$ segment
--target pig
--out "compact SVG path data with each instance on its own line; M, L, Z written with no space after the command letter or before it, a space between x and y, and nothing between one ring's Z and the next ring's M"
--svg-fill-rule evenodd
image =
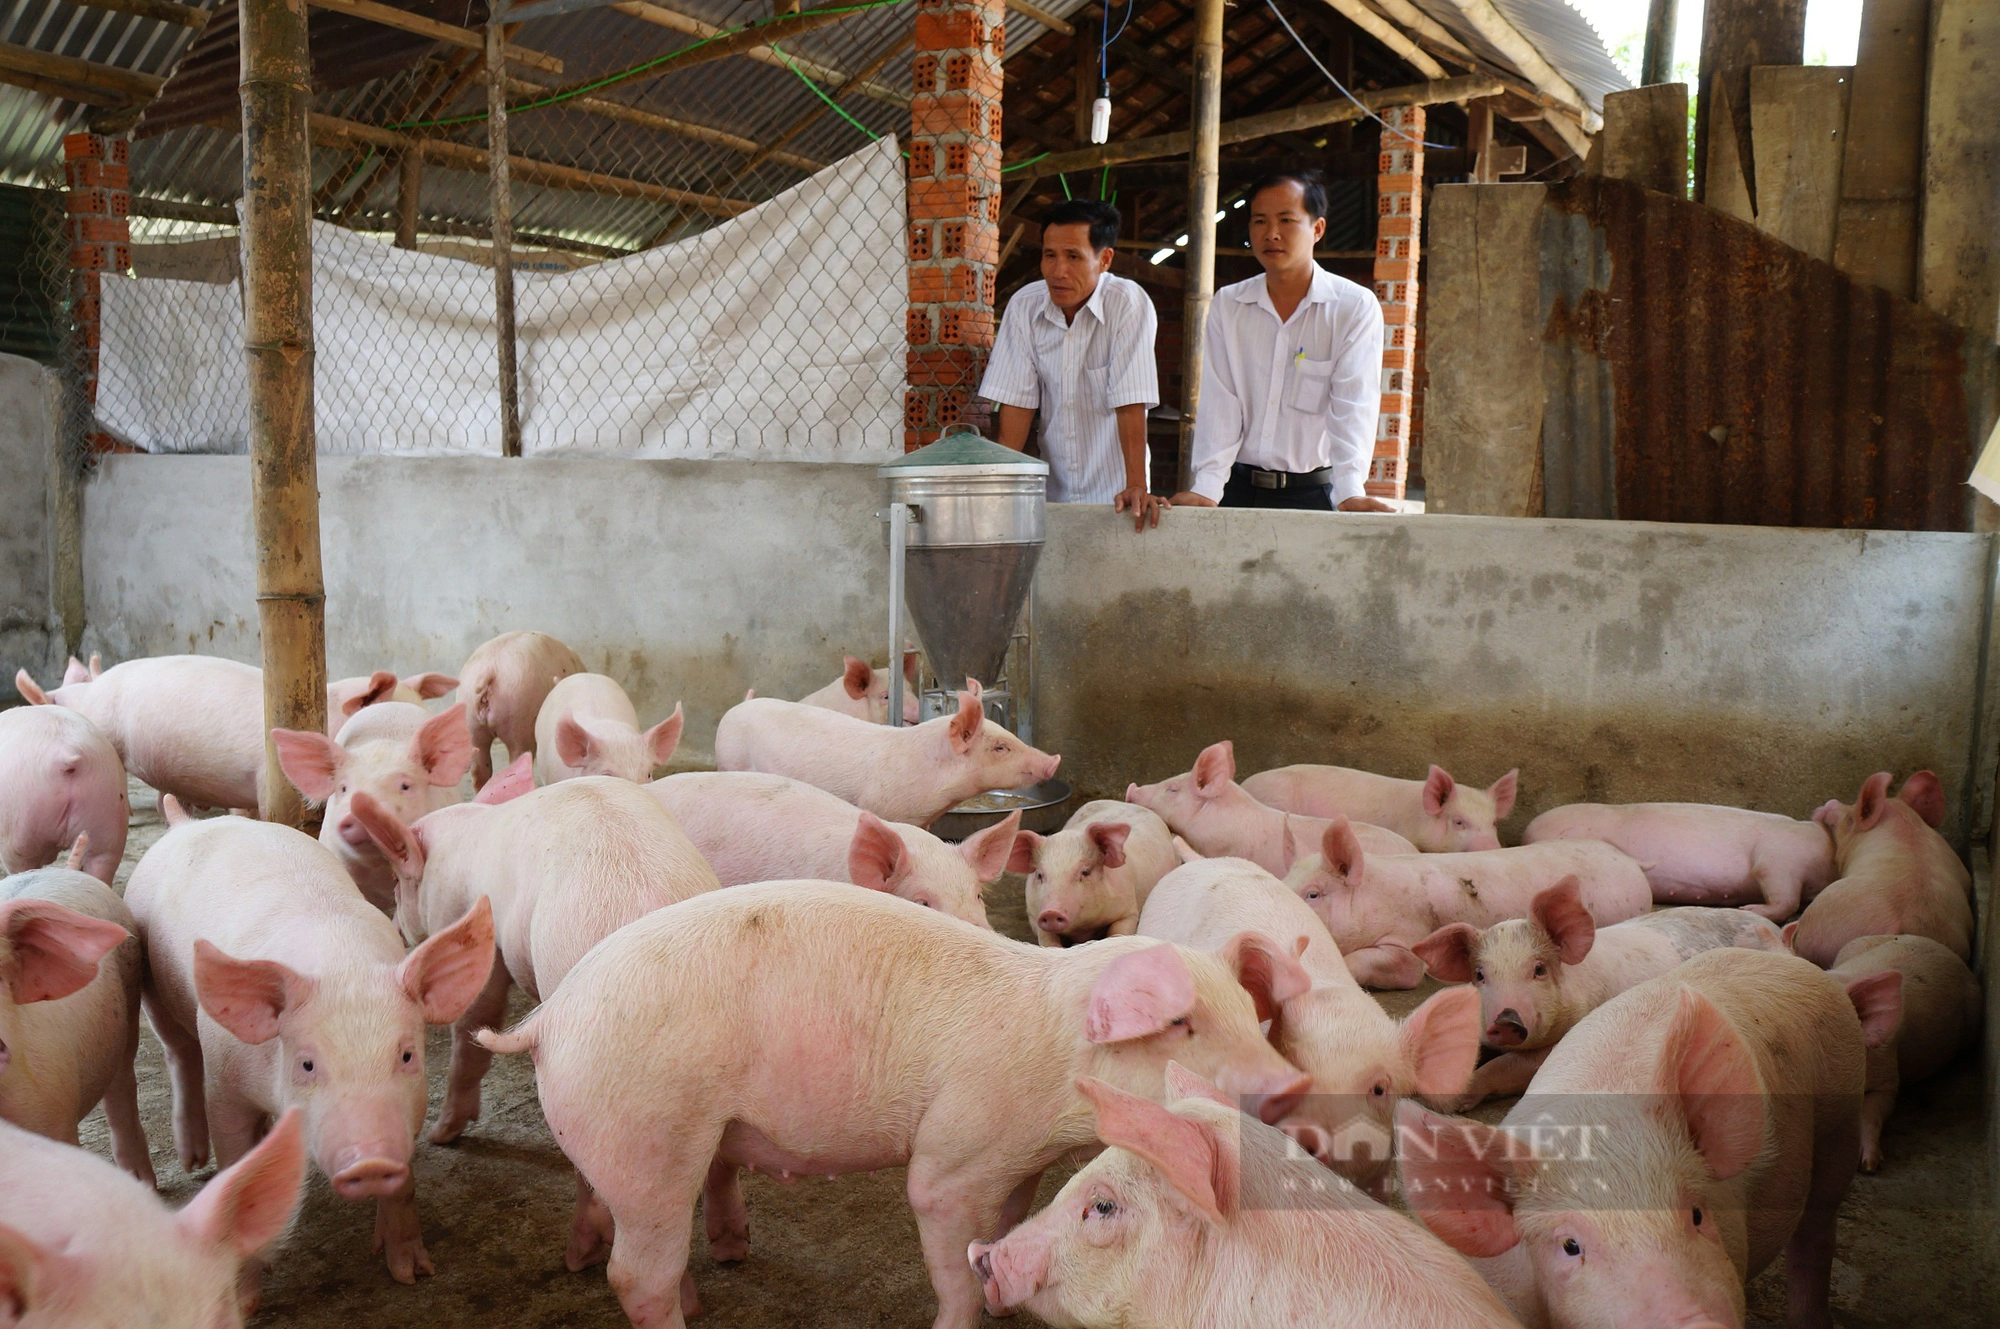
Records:
M885 822L820 789L788 777L751 772L690 772L671 776L645 786L698 847L725 887L782 879L846 880L947 914L990 931L983 890L1005 873L1020 819L1019 811L955 846L919 827Z
M1235 781L1234 744L1226 739L1203 749L1190 773L1150 785L1129 784L1125 800L1155 812L1200 855L1247 858L1276 875L1284 875L1321 840L1330 821L1288 814L1260 803ZM1414 854L1417 846L1394 831L1365 823L1349 823L1370 854Z
M641 784L651 780L654 768L669 761L680 740L684 719L679 703L668 718L641 733L635 708L619 683L605 675L577 672L558 681L543 702L535 722L535 775L538 784L547 785L578 776L610 776Z
M1167 1107L1088 1077L1077 1084L1092 1106L1105 1151L1072 1178L1046 1209L992 1244L973 1242L966 1254L995 1316L1026 1308L1051 1324L1096 1329L1266 1329L1273 1326L1422 1326L1426 1329L1499 1329L1517 1324L1495 1295L1457 1255L1426 1231L1352 1189L1328 1186L1326 1175L1289 1149L1284 1135L1239 1113L1234 1103L1176 1063L1168 1063Z
M118 1165L151 1187L156 1179L138 1110L135 1059L139 1042L141 954L132 915L120 898L99 878L68 868L43 868L0 879L0 1119L56 1141L78 1144L78 1123L102 1100Z
M1024 1218L1043 1168L1094 1142L1088 1107L1073 1081L1090 1074L1157 1100L1170 1057L1214 1078L1268 1121L1287 1116L1311 1083L1264 1041L1257 1015L1306 981L1291 956L1255 933L1234 939L1219 957L1143 938L1118 938L1066 951L1024 945L844 883L777 882L720 890L647 916L611 935L573 968L557 992L510 1032L478 1035L495 1052L534 1052L539 1095L549 1126L609 1212L578 1212L578 1231L611 1238L609 1280L634 1325L678 1329L697 1304L686 1270L694 1201L702 1191L710 1252L720 1261L745 1258L748 1228L737 1169L829 1176L902 1165L938 1304L936 1329L974 1329L982 1295L963 1257L970 1241Z
M394 910L395 871L350 810L353 797L364 791L402 820L411 821L459 801L459 787L473 756L467 733L464 702L433 715L416 704L390 701L367 706L345 723L337 741L312 733L275 728L270 733L282 770L308 801L324 808L319 841L337 855L365 897L386 913Z
M1037 941L1046 947L1135 933L1143 904L1154 885L1180 864L1171 833L1158 815L1134 803L1098 799L1079 808L1057 834L1047 837L1022 830L1015 837L1007 869L1026 875L1026 914Z
M1286 879L1327 925L1357 978L1367 986L1408 989L1422 980L1423 964L1411 948L1446 922L1463 922L1482 930L1506 919L1528 917L1535 895L1571 875L1578 877L1582 901L1594 919L1608 926L1649 911L1651 891L1640 863L1608 845L1589 841L1566 841L1471 853L1368 856L1342 818L1335 818L1322 840L1320 854L1300 861Z
M1208 951L1247 931L1266 935L1295 956L1311 980L1310 988L1284 1000L1271 1022L1269 1038L1280 1055L1312 1077L1315 1090L1280 1126L1321 1162L1360 1186L1378 1189L1389 1165L1394 1103L1412 1094L1450 1102L1465 1089L1477 1059L1480 1027L1477 997L1467 988L1439 991L1400 1024L1360 988L1323 924L1306 903L1283 882L1245 859L1217 858L1192 862L1167 874L1147 899L1139 933Z
M1795 955L1714 949L1620 995L1585 1017L1549 1057L1499 1129L1405 1104L1399 1109L1399 1166L1405 1200L1431 1229L1469 1258L1525 1325L1585 1329L1744 1325L1744 1282L1785 1250L1791 1326L1832 1326L1828 1300L1837 1209L1853 1178L1866 1044L1883 1042L1893 1030L1896 1002L1876 979L1853 991Z
M165 1051L173 1087L175 1140L182 1167L190 1171L207 1160L212 1138L217 1162L227 1168L248 1153L263 1125L291 1107L302 1108L305 1150L344 1200L376 1200L375 1245L400 1283L435 1269L420 1235L412 1163L413 1140L426 1115L425 1026L459 1020L486 983L494 956L492 911L483 898L461 919L408 954L394 924L362 896L336 854L291 827L230 817L190 822L168 801L170 828L135 868L125 893L145 949L144 1007Z
M130 816L124 767L112 742L84 716L61 706L24 706L0 712L0 871L21 872L53 863L81 836L88 836L90 849L82 868L108 885L112 882L124 850Z
M1425 780L1404 779L1330 765L1293 765L1260 772L1243 781L1243 790L1262 803L1285 812L1322 819L1344 814L1351 821L1381 826L1402 835L1423 852L1465 852L1501 848L1495 824L1510 815L1518 797L1518 769L1510 770L1484 791L1459 785L1447 769L1432 763Z
M1881 1169L1881 1133L1894 1109L1900 1085L1926 1078L1950 1062L1974 1037L1980 1026L1983 1004L1980 984L1964 961L1940 943L1921 935L1859 937L1842 947L1829 974L1844 984L1889 971L1902 974L1900 1018L1892 1041L1869 1049L1860 1127L1860 1168L1871 1175Z
M1522 1092L1553 1046L1586 1014L1625 990L1670 971L1697 953L1727 947L1767 951L1786 950L1779 928L1767 919L1743 909L1690 906L1662 909L1599 930L1584 903L1578 879L1569 876L1535 895L1526 918L1504 920L1482 931L1465 923L1448 924L1412 947L1432 975L1445 983L1473 983L1479 991L1484 1044L1503 1053L1479 1067L1461 1109L1489 1096Z
M263 811L260 795L265 759L262 674L256 667L214 657L179 655L125 661L90 679L71 681L45 694L23 670L15 679L23 697L36 704L58 704L83 714L109 738L130 775L189 806Z
M1878 772L1865 781L1853 806L1831 801L1814 815L1833 832L1836 878L1805 908L1792 942L1798 954L1825 968L1834 964L1841 948L1859 936L1919 934L1942 943L1963 961L1972 958L1971 874L1935 828L1943 821L1945 802L1942 786L1934 772L1919 771L1909 776L1897 798L1889 797L1890 772Z
M400 679L390 670L375 670L372 675L341 679L328 684L327 737L337 737L343 725L360 710L379 703L392 701L413 704L443 696L458 686L458 679L441 673L427 672Z
M1693 803L1648 803L1622 805L1572 804L1537 815L1522 835L1525 845L1563 839L1597 840L1609 843L1643 863L1657 904L1742 906L1776 923L1791 918L1832 880L1833 845L1825 827L1814 821L1799 821L1779 814Z
M0 1308L15 1329L103 1329L110 1326L146 1326L150 1329L241 1329L245 1314L238 1287L240 1265L281 1237L297 1206L305 1165L299 1112L286 1112L260 1143L233 1166L216 1174L179 1213L171 1212L151 1190L91 1153L0 1124Z
M474 788L482 788L493 775L491 745L496 738L506 744L510 760L536 751L536 725L542 703L555 684L568 675L585 672L582 661L570 647L550 635L532 631L512 631L486 641L472 653L459 673L461 699L467 703L467 721L472 749Z
M484 987L456 1022L445 1101L429 1137L435 1144L453 1141L480 1115L481 1082L493 1055L471 1040L474 1032L502 1022L510 987L517 985L537 1002L554 991L582 954L606 935L645 914L722 886L713 870L660 804L630 782L610 777L580 777L536 790L499 806L462 803L407 824L365 792L356 794L351 811L396 873L396 923L407 943L421 945L483 902L492 909L498 956Z
M888 702L891 678L887 668L874 668L866 661L854 656L845 656L842 677L799 700L799 704L829 709L877 724L886 724L888 717ZM902 701L902 723L914 726L919 720L919 701L915 688L917 673L917 653L909 650L902 659L906 686Z
M1054 777L1061 758L1035 749L984 716L977 691L960 692L958 711L909 728L881 726L817 707L765 698L749 699L725 712L716 734L718 769L787 775L823 789L887 821L927 827L957 803L987 790L1021 787Z

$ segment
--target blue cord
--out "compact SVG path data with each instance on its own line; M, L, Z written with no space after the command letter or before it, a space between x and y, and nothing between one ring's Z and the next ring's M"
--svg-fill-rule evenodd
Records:
M1109 32L1109 11L1107 6L1100 29L1100 83L1108 82L1108 47L1118 39L1129 24L1135 7L1134 0L1127 0L1125 14L1116 33Z
M1274 0L1265 0L1266 5L1297 46L1336 89L1367 116L1399 139L1407 142L1410 137L1406 131L1391 126L1363 103L1323 65L1299 36L1275 5ZM1455 145L1418 140L1424 147L1450 151Z

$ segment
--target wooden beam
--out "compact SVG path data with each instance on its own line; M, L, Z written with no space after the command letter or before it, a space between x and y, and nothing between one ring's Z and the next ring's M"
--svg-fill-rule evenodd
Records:
M1007 8L1065 37L1073 37L1077 30L1071 23L1025 0L1005 0Z
M1468 128L1465 149L1474 159L1471 183L1494 183L1499 180L1492 153L1494 142L1494 104L1492 99L1477 99L1467 103Z
M1650 86L1672 82L1678 20L1679 0L1650 0L1643 48L1641 86Z
M1917 260L1918 206L1923 171L1924 99L1917 92L1925 86L1930 0L1866 0L1852 85L1834 257L1836 266L1860 280L1909 299L1914 295Z
M490 231L495 292L494 310L497 345L497 386L501 412L501 456L518 458L522 454L518 388L515 293L512 263L512 207L509 164L506 56L502 25L488 23L485 29L484 58L488 98L488 143Z
M395 243L398 248L414 249L420 222L420 202L423 160L421 153L406 151L400 155L395 230Z
M1502 55L1540 91L1569 107L1581 119L1581 129L1566 125L1560 120L1551 122L1579 158L1585 156L1589 148L1587 134L1601 128L1601 120L1573 85L1549 64L1536 47L1488 0L1450 0L1476 32Z
M81 6L118 12L195 29L203 28L211 17L207 11L171 0L71 0Z
M1470 52L1452 32L1408 0L1375 0L1379 7L1398 23L1435 47L1449 53L1446 58L1459 57L1458 63L1465 63L1474 59Z
M781 69L791 67L823 83L849 85L851 90L876 100L907 109L908 96L870 80L856 83L839 70L796 55L781 55L763 42L780 39L820 24L815 23L784 31L763 31L750 45L723 54L738 54ZM719 37L726 30L648 0L622 0L607 7L642 21L704 39ZM811 11L806 11L797 18L811 18Z
M1440 64L1397 28L1358 0L1324 0L1337 12L1382 44L1428 79L1437 80L1446 77L1446 72Z
M1733 159L1748 197L1754 199L1756 181L1750 129L1749 69L1759 65L1796 65L1802 63L1806 0L1705 0L1696 105L1695 200L1710 203L1707 171L1716 162ZM1717 126L1727 127L1736 141L1729 153L1719 156L1714 141ZM1735 180L1723 182L1729 200L1734 203ZM1730 110L1727 118L1718 118L1716 113L1725 106Z
M761 146L754 140L722 130L677 119L611 99L584 95L566 99L548 108L578 110L623 123L747 154L756 154ZM767 158L807 173L814 173L824 168L827 163L790 153L774 151ZM510 92L520 96L537 97L546 95L552 90L513 76L509 81ZM513 114L525 114L540 107L517 107Z
M163 77L131 71L114 66L0 42L0 70L73 86L82 90L115 95L129 102L151 102L165 81Z
M1187 222L1189 231L1183 291L1182 353L1182 418L1180 424L1175 490L1187 490L1192 483L1192 454L1203 364L1205 327L1214 289L1217 208L1222 130L1221 113L1225 0L1197 0L1193 63L1193 91L1190 120Z
M0 84L15 86L53 98L101 108L127 108L139 105L126 96L103 89L83 86L10 69L0 64Z
M238 213L234 207L202 204L134 195L130 200L129 212L131 216L190 221L235 227L239 222Z
M306 0L313 7L362 19L469 50L483 50L484 40L480 32L428 18L370 0ZM508 61L557 74L565 72L563 62L555 57L509 44L506 49Z
M1592 157L1592 173L1633 182L1680 199L1686 197L1688 98L1686 84L1665 83L1608 93L1604 102L1604 124L1597 153Z
M1779 66L1751 70L1752 134L1757 171L1756 222L1760 229L1800 251L1826 262L1832 261L1839 202L1852 69L1847 67Z
M1917 289L1920 302L1982 338L2000 338L2000 246L1994 243L1996 216L2000 216L2000 118L1993 113L2000 98L2000 9L1986 0L1943 0L1932 11Z

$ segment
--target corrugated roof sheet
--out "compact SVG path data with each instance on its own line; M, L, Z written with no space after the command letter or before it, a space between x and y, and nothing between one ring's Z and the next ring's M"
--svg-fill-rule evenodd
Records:
M1582 15L1563 0L1491 0L1495 8L1515 26L1553 68L1572 84L1600 115L1604 94L1629 88L1631 82L1611 59L1602 38ZM1453 0L1411 0L1459 38L1468 50L1498 67L1511 69L1513 64L1478 35Z

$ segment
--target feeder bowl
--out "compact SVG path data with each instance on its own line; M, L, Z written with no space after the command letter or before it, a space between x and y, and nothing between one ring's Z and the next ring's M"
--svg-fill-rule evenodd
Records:
M999 822L1017 809L1022 813L1020 829L1046 835L1060 831L1066 818L1065 807L1073 792L1070 783L1061 779L1051 779L1018 788L989 791L962 802L948 811L929 829L945 841L958 842Z

